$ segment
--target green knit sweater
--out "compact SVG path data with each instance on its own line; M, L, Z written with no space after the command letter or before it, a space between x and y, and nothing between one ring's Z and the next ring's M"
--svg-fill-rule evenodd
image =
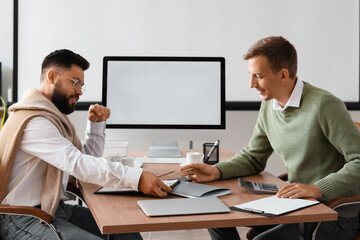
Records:
M329 200L341 196L350 195L358 193L360 181L360 132L352 119L343 102L328 92L304 82L304 87L299 108L290 107L282 111L275 111L272 106L273 100L262 102L259 114L253 135L247 147L227 161L216 165L221 172L223 179L256 174L264 170L268 157L275 151L283 160L287 170L289 181L307 184L316 184L322 193L325 200Z

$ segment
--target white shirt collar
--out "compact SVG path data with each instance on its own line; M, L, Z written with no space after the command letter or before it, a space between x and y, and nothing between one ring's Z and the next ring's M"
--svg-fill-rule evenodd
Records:
M297 79L295 86L291 95L289 99L284 108L282 108L276 99L274 99L273 104L273 109L276 110L284 110L289 107L299 107L304 85L303 81Z

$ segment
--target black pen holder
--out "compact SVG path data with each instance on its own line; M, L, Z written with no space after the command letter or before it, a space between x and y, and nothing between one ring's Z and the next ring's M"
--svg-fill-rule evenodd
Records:
M206 164L213 165L219 162L219 146L220 145L216 146L212 154L206 163ZM207 156L214 145L214 143L204 143L203 146L204 161L204 163Z

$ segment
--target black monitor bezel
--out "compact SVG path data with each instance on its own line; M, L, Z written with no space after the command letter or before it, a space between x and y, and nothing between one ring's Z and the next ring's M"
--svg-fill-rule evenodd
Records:
M105 56L103 59L103 75L102 104L107 107L107 76L108 62L111 61L178 61L215 62L219 62L221 67L221 75L220 79L221 83L221 103L220 112L221 117L220 124L216 125L195 125L173 124L112 124L106 124L106 128L131 129L225 129L225 58L221 57L188 57L180 56L182 57L168 56Z

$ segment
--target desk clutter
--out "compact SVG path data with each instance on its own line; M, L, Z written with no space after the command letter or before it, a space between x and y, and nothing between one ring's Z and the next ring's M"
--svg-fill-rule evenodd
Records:
M238 178L224 180L219 179L215 182L209 184L229 189L233 192L225 196L215 197L185 198L168 194L167 198L159 198L147 196L137 191L113 193L114 190L102 189L99 193L93 194L101 187L97 185L80 181L80 184L84 198L86 199L91 213L98 219L97 224L104 234L110 234L121 233L125 231L129 232L158 231L181 230L186 226L191 229L243 226L257 225L261 224L266 225L270 225L274 223L273 217L264 217L256 213L244 213L236 209L231 209L239 205L257 199L267 197L272 195L258 195L239 186ZM141 201L161 201L159 206L164 207L162 200L170 201L169 206L177 206L181 205L178 201L185 201L186 207L196 206L197 203L202 207L205 201L211 202L216 201L221 203L232 211L227 210L223 213L210 211L196 212L183 212L180 216L172 215L175 213L170 212L162 213L164 216L149 216L141 208ZM283 216L276 217L276 222L281 223L315 221L333 221L337 219L337 212L322 204L318 204L305 210L301 210L295 213L284 214ZM181 177L179 164L144 164L142 167L144 171L148 171L157 176L162 180L177 179L184 181L189 180ZM243 178L249 181L264 183L279 183L279 185L283 185L276 176L265 171L260 174ZM234 155L230 150L222 148L219 154L220 160L228 159ZM130 152L129 156L140 157L144 156L143 151ZM110 155L117 155L118 151L112 151ZM183 154L189 151L195 150L185 149ZM196 152L203 152L197 149ZM211 198L216 200L207 200Z
M169 199L143 200L137 202L139 206L147 216L159 216L182 215L194 214L217 213L222 213L232 211L221 201L216 197L231 194L232 191L229 189L186 181L172 180L163 180L164 183L173 188L173 190L170 194L181 196L187 198ZM116 190L102 187L93 193L98 194L124 194L135 191L127 189Z
M181 172L168 167L162 168L156 167L156 171L152 173L167 179L162 181L173 189L169 194L180 196L185 198L156 199L148 200L138 200L137 204L146 216L154 217L159 216L192 215L215 213L227 213L231 211L238 211L273 217L278 216L320 203L316 201L301 199L289 199L277 198L276 196L266 197L256 200L228 207L218 197L231 194L232 190L225 188L204 184L192 182L186 178L178 178ZM137 157L131 157L115 155L110 155L109 160L116 162L121 162L125 165L137 167L142 167L149 171L152 164L162 164L164 167L167 163L183 165L189 162L188 156L185 158L159 158ZM274 194L280 189L279 185L266 183L248 181L242 178L237 178L238 186L246 189L250 191L254 194ZM186 154L198 154L196 161L201 162L202 157L205 164L215 164L219 162L219 147L220 141L213 143L203 143L203 153L199 152L189 152ZM133 194L142 194L129 189L123 189L117 190L106 188L101 188L94 192L96 194L116 194L120 195ZM172 180L172 176L177 177Z
M215 213L224 213L232 211L220 200L216 197L226 195L233 192L229 189L186 181L181 181L173 187L173 190L170 194L186 197L187 198L173 199L147 200L138 201L138 205L147 216L160 216L185 215Z
M213 186L205 184L201 184L188 181L168 180L163 180L164 183L171 187L172 187L173 191L169 194L171 194L188 198L211 197L216 197L231 194L232 191L229 189L218 187ZM134 190L128 189L122 189L116 190L114 189L102 187L94 192L96 194L119 194L129 192L135 192Z
M183 199L146 200L138 201L139 206L147 216L162 216L195 214L214 213L221 213L228 212L221 200L216 197L233 193L230 189L221 188L208 185L195 183L186 181L180 181L177 185L173 187L171 194L187 197ZM320 203L315 200L281 198L275 196L271 196L237 205L230 207L230 210L246 212L272 217L278 216L318 204ZM274 193L272 185L270 189L267 185L264 190L256 190L252 189L252 192L257 193ZM241 182L239 177L239 183Z

